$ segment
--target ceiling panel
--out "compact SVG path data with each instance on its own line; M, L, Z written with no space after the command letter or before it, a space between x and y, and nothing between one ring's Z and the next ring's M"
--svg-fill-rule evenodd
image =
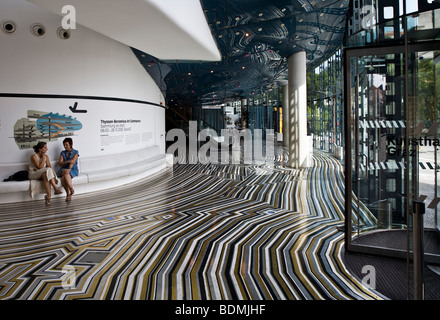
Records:
M296 52L305 50L309 67L317 64L334 52L342 43L345 30L345 22L349 4L349 0L318 0L314 1L296 0L200 0L213 37L222 56L221 62L210 62L162 61L170 68L162 83L168 101L183 104L198 105L202 101L224 101L265 91L275 87L287 79L287 58Z

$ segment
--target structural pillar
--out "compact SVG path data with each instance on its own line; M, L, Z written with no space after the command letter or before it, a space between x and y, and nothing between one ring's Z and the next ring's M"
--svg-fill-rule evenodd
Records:
M283 146L286 148L290 147L289 146L289 129L290 131L289 124L289 100L288 87L287 82L286 84L282 86L282 122Z
M293 168L304 168L309 166L309 148L307 136L307 93L306 60L306 53L303 51L291 55L288 59L288 71L289 123L289 145L288 143L289 158L288 165Z

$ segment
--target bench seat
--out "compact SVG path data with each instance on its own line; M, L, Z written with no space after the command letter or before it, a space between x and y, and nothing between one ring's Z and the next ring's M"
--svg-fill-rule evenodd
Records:
M138 150L109 156L99 157L79 158L78 163L80 174L72 180L76 195L77 194L96 191L121 185L141 179L155 173L172 167L173 163L173 159L172 155L166 154L160 154L159 146L154 146ZM28 201L34 199L42 199L45 193L44 184L40 181L3 181L15 172L22 170L27 170L28 163L20 163L18 164L10 164L0 165L0 172L1 176L0 187L0 203L7 203L21 201ZM30 183L37 183L36 194L30 194ZM57 164L58 158L55 161L51 160L52 165L57 173L59 168ZM59 177L57 185L61 188L61 180ZM53 197L65 196L64 191L63 194L56 196L52 194Z

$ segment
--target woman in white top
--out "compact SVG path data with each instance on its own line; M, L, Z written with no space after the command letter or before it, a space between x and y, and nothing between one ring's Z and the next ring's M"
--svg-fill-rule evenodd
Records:
M42 180L44 184L46 192L45 201L46 205L50 205L51 201L51 184L54 189L56 194L61 194L62 192L57 186L56 174L52 168L50 163L49 158L46 154L47 150L47 143L43 142L39 142L36 146L33 147L35 152L30 158L29 175L29 180Z

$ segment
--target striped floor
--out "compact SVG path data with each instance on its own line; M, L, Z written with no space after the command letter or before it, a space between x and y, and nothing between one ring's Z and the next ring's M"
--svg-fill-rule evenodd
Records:
M343 224L343 177L340 164L324 153L314 152L314 166L306 170L286 169L279 161L270 167L235 165L176 165L174 169L131 185L100 192L74 196L72 202L66 203L63 198L54 199L49 208L41 201L0 206L0 299L29 300L110 299L116 300L161 299L216 300L245 299L289 300L304 299L311 300L382 299L352 276L341 262L344 234L337 228Z

